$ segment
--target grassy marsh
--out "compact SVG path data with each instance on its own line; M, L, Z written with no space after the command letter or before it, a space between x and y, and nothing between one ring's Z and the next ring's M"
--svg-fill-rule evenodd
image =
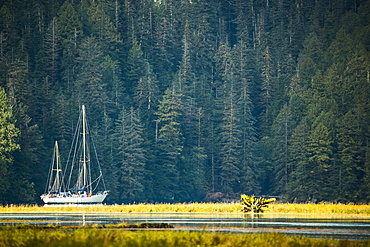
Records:
M170 231L138 231L116 230L78 229L77 230L55 229L36 229L30 228L26 229L8 228L2 228L0 231L0 247L25 246L37 246L41 247L45 246L50 247L57 246L61 247L66 246L70 247L77 246L81 247L86 246L92 247L97 246L111 247L116 246L159 246L163 247L168 246L231 246L235 247L240 246L277 246L281 247L290 246L370 246L370 241L356 241L328 239L317 239L298 236L288 236L283 234L275 233L247 234L227 234L211 232Z
M174 204L154 204L108 205L78 206L48 207L44 207L36 205L9 205L0 207L0 213L60 213L64 212L73 213L154 213L209 213L241 213L241 207L239 203L178 203ZM353 217L361 216L362 217L370 216L370 205L335 204L301 204L279 203L274 203L265 209L265 214L289 214L322 215L327 215Z

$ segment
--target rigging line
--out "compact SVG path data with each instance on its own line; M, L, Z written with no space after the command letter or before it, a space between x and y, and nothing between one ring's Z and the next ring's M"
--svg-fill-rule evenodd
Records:
M81 182L83 179L83 168L84 167L80 166L76 168L77 170L77 174L78 174L77 176L76 183L72 186L70 188L78 189L83 187L83 184Z
M58 174L59 174L60 171L60 176L58 175L60 184L59 185L59 192L65 191L65 184L62 166L60 155L59 149L59 145L57 141L56 142L56 157L56 161L59 165L58 164L59 169Z
M97 181L96 185L93 189L94 192L97 188L102 177L102 173L100 173L100 175L93 181L92 181L91 185L93 185L97 180L98 182Z
M52 158L53 157L50 165L50 169L48 175L47 183L46 184L45 191L43 192L48 193L49 193L51 185L52 176L54 163L55 157L54 153L56 152L54 151L53 150L53 154Z
M87 153L88 169L88 176L90 189L92 192L92 173L91 162L90 151L90 147L87 146L86 149L87 147ZM88 126L86 126L86 134L90 133L89 132L88 130Z
M76 189L82 188L85 185L80 181L83 181L83 168L84 167L80 166L78 172L78 176L76 182L76 183L73 187Z
M83 114L80 114L79 117L77 124L77 129L76 127L72 142L68 157L66 165L65 175L68 169L68 164L71 163L71 167L67 184L67 190L69 186L70 187L71 184L72 172L74 168L74 163L76 156L78 146L73 144L79 143L78 142L79 138L80 126L82 116L81 115Z
M103 185L105 191L106 189L106 187L103 175L102 174L101 166L99 161L96 149L95 143L93 139L93 135L90 135L91 140L94 151L95 157L97 161L98 166L101 178Z

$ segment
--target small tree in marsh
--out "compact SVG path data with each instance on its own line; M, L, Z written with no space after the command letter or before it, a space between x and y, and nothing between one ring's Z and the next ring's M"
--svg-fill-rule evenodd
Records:
M257 198L253 195L251 197L243 194L242 196L241 194L241 199L242 211L245 213L249 212L254 213L263 213L263 209L261 208L267 208L269 203L270 203L277 200L275 199L277 198L265 199L261 197Z

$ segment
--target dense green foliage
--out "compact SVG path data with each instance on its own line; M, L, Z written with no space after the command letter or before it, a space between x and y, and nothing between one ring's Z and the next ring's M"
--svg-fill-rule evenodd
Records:
M11 105L12 111L6 111L6 125L0 124L0 134L9 131L10 145L0 149L1 188L0 203L26 203L38 201L37 196L43 192L54 141L59 140L62 157L66 159L80 105L85 104L104 173L107 187L111 192L106 202L161 202L194 201L215 198L222 194L238 200L237 194L270 194L291 201L346 201L369 202L370 196L370 0L349 1L337 0L279 0L257 1L233 0L143 0L133 1L73 0L33 1L0 1L0 87L5 89L6 95L0 104Z

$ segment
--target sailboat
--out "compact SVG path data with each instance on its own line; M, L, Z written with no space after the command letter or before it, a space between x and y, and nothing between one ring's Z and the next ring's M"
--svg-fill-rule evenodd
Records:
M60 162L58 142L55 142L53 158L46 189L44 194L40 196L41 200L46 204L87 204L102 203L108 194L108 192L105 188L103 177L95 146L90 146L89 144L92 139L88 129L85 106L83 104L81 111L69 157L67 163L66 168L63 172ZM90 152L91 148L95 153L94 158L96 162L96 170L92 165ZM96 192L99 188L103 186L103 190Z

